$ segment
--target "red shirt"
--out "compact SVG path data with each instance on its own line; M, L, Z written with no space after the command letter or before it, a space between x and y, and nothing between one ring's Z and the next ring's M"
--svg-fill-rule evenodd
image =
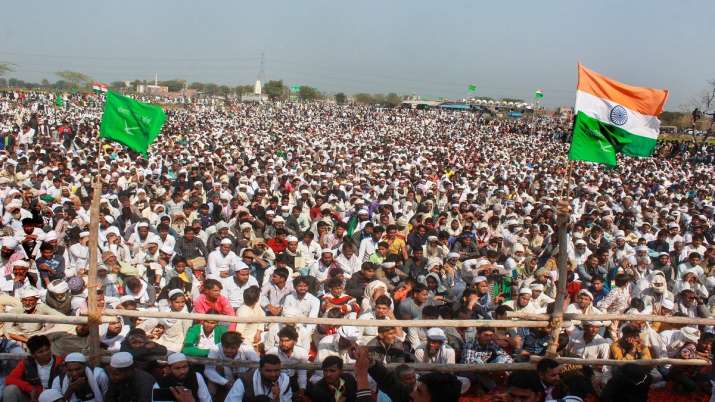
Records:
M229 301L226 297L221 295L213 302L208 299L205 294L200 294L193 302L193 312L204 314L211 310L213 310L223 315L235 316L236 314ZM235 321L229 325L229 330L234 331L236 326Z
M285 240L282 241L277 238L273 238L265 242L276 254L282 253L287 247L288 242Z

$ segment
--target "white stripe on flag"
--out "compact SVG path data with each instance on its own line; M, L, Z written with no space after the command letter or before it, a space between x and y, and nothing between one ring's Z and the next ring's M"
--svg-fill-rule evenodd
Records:
M620 128L633 134L654 139L658 138L660 123L659 119L654 116L646 115L636 112L610 100L598 97L586 92L578 90L576 98L575 108L576 114L580 111L591 117ZM617 106L622 106L627 112L627 121L622 125L618 125L613 123L610 118L611 110Z

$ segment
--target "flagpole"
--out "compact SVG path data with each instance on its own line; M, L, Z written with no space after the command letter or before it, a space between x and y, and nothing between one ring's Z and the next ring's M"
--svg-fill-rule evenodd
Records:
M88 283L87 287L88 291L88 315L89 337L89 349L90 359L93 364L99 364L100 354L99 326L101 323L101 318L97 298L97 276L98 254L99 209L100 199L102 191L101 170L102 142L98 134L97 139L97 171L94 178L92 199L90 210L89 262Z

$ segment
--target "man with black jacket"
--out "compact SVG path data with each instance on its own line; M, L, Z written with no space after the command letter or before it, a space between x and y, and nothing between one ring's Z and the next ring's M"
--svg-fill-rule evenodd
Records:
M152 402L152 391L155 381L154 377L150 374L134 366L134 360L131 354L127 352L119 352L112 355L108 368L109 382L109 386L104 399L105 402Z
M377 384L379 390L386 394L394 402L458 402L462 384L457 377L451 374L434 372L423 375L418 378L416 386L412 387L401 382L394 373L385 367L382 363L371 360L368 349L364 347L358 347L355 352L356 360L354 367L358 390L358 402L366 401L371 399L359 399L363 395L363 390L367 388L367 378L368 373Z
M198 257L202 257L207 258L209 253L206 246L200 238L196 237L193 227L187 226L184 230L184 236L177 238L174 248L176 253L182 256L188 260Z
M343 360L336 356L329 356L322 361L321 367L323 374L323 378L316 383L309 382L306 395L313 401L338 402L338 401L351 402L357 402L357 386L356 379L352 376L343 372Z

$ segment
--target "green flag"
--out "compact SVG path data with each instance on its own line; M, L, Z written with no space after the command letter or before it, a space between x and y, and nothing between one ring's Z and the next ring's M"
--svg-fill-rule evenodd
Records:
M358 226L358 214L354 213L349 220L346 229L348 236L353 237L351 236L355 233Z
M536 92L535 90L534 98L537 99L542 99L544 96L543 92L541 90L537 90Z
M301 86L299 85L292 85L290 89L290 90L292 93L296 93L300 92Z
M468 87L468 91L471 92L476 92L476 85L472 84L471 83Z
M63 106L63 98L59 95L57 95L55 101L56 106L61 107Z
M166 118L164 111L158 106L140 102L118 94L112 91L107 91L103 115L100 127L100 137L116 141L141 154L146 155L148 147L157 137Z

